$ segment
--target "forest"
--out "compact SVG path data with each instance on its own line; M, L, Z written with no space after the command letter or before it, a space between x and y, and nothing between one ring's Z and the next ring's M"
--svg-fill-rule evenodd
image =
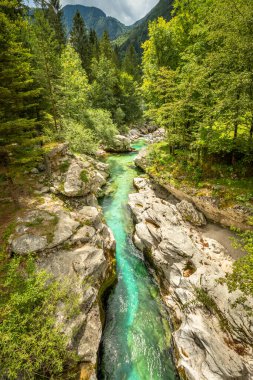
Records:
M202 1L195 0L190 2L186 1L174 1L174 17L167 23L162 17L149 25L149 38L143 45L143 75L142 92L146 106L146 115L168 131L166 140L150 149L149 173L158 177L165 183L172 183L178 187L191 186L197 188L200 193L217 196L222 207L238 203L252 211L253 181L253 115L252 111L253 97L253 22L253 7L251 1L223 1L210 0ZM248 231L241 233L241 244L249 254L236 262L234 273L229 280L230 286L234 289L238 286L247 294L252 294L252 269L253 238L251 228L253 221L251 216L248 220Z
M230 291L240 289L245 297L253 295L253 57L253 0L174 0L172 18L168 21L161 16L149 23L148 39L142 44L142 58L137 53L132 43L123 50L111 41L107 32L99 39L94 29L88 30L79 12L75 14L71 31L66 33L60 0L35 0L36 7L31 9L21 0L0 0L0 189L3 196L12 196L12 206L0 205L1 238L0 263L0 379L76 379L75 367L78 359L74 352L66 348L66 340L59 326L55 326L55 314L59 303L63 298L70 309L75 312L75 295L67 283L63 286L43 271L37 273L34 256L13 258L8 250L8 242L15 226L12 219L20 205L28 174L42 162L45 154L56 144L67 143L74 154L96 157L99 150L113 148L116 135L126 135L130 129L149 123L166 130L165 140L148 147L148 174L163 184L169 183L176 187L194 188L203 195L216 195L221 206L236 206L251 212L244 231L235 229L239 237L237 243L247 253L233 264L233 272L225 278ZM244 303L244 297L237 302Z

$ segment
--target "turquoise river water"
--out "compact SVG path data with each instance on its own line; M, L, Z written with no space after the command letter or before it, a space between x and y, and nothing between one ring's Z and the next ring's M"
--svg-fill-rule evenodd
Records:
M127 207L128 195L133 189L132 183L137 174L137 170L134 164L136 153L111 155L108 160L111 173L110 193L101 201L106 221L113 232L116 240L116 260L118 281L108 297L106 311L106 321L101 344L100 357L99 379L114 380L173 380L177 378L171 355L171 334L167 315L161 302L159 292L146 267L141 253L134 246L131 239L133 225ZM132 146L138 151L146 142L139 140Z

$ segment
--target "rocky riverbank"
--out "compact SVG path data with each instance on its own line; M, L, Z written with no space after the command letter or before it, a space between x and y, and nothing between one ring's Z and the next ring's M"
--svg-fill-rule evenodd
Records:
M114 263L115 241L110 230L104 223L102 213L97 201L97 197L108 176L108 169L106 165L87 156L78 156L69 152L67 144L62 144L49 151L45 158L45 166L40 170L33 170L32 176L38 184L34 201L16 220L15 229L9 240L9 249L10 255L27 255L31 253L35 254L38 269L44 269L55 278L69 285L75 296L74 304L77 312L70 316L63 313L64 305L60 305L56 316L57 322L62 325L62 330L68 339L68 349L74 350L77 354L81 368L80 379L96 378L96 370L97 354L102 332L102 317L100 307L100 297L106 285L113 279L114 271Z
M160 184L163 187L170 193L174 195L177 199L181 200L185 200L193 204L204 214L207 219L224 226L230 227L232 226L238 228L242 230L252 229L253 228L249 222L250 218L252 218L252 211L245 207L241 205L237 204L230 206L220 207L219 202L216 198L209 196L199 194L199 190L194 188L186 187L177 187L167 181L163 181L161 177L158 177L150 173L154 180ZM148 165L148 151L144 148L139 154L135 161L136 165L146 172Z
M173 338L175 345L177 366L183 378L194 380L210 380L239 379L244 380L253 378L252 339L253 322L252 315L246 311L252 309L253 301L246 301L244 305L235 303L241 295L240 291L229 293L224 277L231 271L233 259L226 254L224 247L215 240L205 237L198 227L206 223L204 216L186 201L180 202L149 180L142 178L136 178L134 182L139 193L129 195L129 205L132 211L136 224L134 236L134 243L146 256L155 272L164 300L170 311L173 320L174 328Z

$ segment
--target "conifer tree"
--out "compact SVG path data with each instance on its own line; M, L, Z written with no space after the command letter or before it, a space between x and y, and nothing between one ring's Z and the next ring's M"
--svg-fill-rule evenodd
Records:
M97 35L95 30L94 29L90 29L89 38L89 42L91 53L92 60L94 57L97 61L99 58L99 53L100 55L99 47L99 43Z
M83 69L87 72L88 75L90 75L91 55L92 54L91 49L88 33L88 32L83 19L79 11L77 11L73 19L73 26L71 31L70 40L71 43L76 52L79 54L82 64Z
M66 43L66 33L63 18L63 14L60 3L60 0L50 0L48 4L47 17L49 21L51 28L54 29L56 38L58 41L61 50Z
M129 74L136 80L140 79L140 73L138 57L135 49L133 44L130 44L125 54L125 56L123 62L123 70Z
M0 151L1 161L5 166L13 162L23 162L25 156L30 152L38 138L36 119L36 106L39 90L34 88L30 61L31 55L25 44L24 38L24 34L28 27L27 23L23 17L24 8L21 1L15 0L5 1L1 0L0 3L0 117L1 121L0 128Z
M31 26L30 39L31 48L34 56L33 63L35 80L42 89L42 94L40 106L41 110L47 113L52 119L54 132L59 131L59 114L57 104L57 87L60 75L61 74L60 65L59 44L54 31L51 27L48 20L46 18L42 9L37 9L34 15L34 20Z
M110 39L109 35L107 31L105 31L100 41L99 48L100 46L100 54L107 58L107 59L112 60L113 58L113 50Z

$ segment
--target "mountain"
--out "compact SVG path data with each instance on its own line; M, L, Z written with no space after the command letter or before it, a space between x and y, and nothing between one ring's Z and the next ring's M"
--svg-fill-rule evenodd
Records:
M141 52L141 46L143 42L147 39L148 35L148 23L158 18L158 17L162 17L167 20L171 19L171 14L173 7L173 0L160 0L158 4L143 18L132 25L128 31L120 36L115 40L115 44L117 44L122 52L125 51L130 44L133 44L138 54L142 53Z
M78 10L83 18L88 29L95 29L99 37L101 37L104 31L108 31L111 40L115 39L119 36L129 31L131 27L125 25L118 20L112 17L108 17L103 11L95 7L91 7L80 5L67 5L63 7L63 13L68 35L72 27L73 18L75 14Z

